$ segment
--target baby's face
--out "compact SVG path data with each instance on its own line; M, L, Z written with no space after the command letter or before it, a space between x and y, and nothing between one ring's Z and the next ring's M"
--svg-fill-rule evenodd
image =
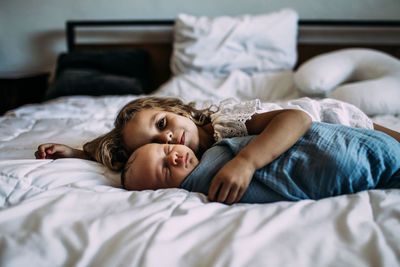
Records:
M125 188L129 190L143 190L150 189L152 190L164 188L179 188L184 179L188 176L199 163L199 161L192 150L188 147L184 145L163 144L151 143L138 148L128 159L128 169L125 176Z

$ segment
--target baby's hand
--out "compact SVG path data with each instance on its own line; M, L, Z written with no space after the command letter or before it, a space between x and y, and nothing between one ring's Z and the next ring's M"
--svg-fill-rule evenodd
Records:
M240 158L236 157L230 161L222 168L219 171L214 177L211 182L209 190L208 199L211 201L215 201L222 202L227 204L231 204L236 202L240 200L247 189L250 183L255 171L255 169L244 160Z
M75 157L74 154L74 149L68 146L62 144L46 143L47 144L43 144L39 145L37 150L35 154L36 159L53 159L64 158Z

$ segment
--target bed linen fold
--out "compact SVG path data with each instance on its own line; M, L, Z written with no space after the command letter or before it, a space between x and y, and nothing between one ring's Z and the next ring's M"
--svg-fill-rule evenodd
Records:
M315 201L281 202L273 204L237 204L230 206L218 203L209 203L204 194L188 192L182 189L167 189L154 191L128 192L119 187L119 173L111 172L98 163L79 159L35 160L33 154L39 144L45 142L60 142L79 148L87 141L111 129L115 114L125 104L136 97L130 96L106 96L102 97L69 97L57 99L41 104L23 106L0 117L0 266L116 266L120 265L143 266L368 266L397 266L400 262L400 190L373 190ZM373 119L399 130L400 120L397 116L380 116ZM261 101L262 107L268 103Z

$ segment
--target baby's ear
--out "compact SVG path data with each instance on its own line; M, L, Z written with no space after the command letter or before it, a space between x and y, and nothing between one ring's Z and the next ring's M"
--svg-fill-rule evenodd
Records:
M126 151L119 149L120 150L114 149L117 150L117 151L113 153L114 156L111 162L111 169L113 169L115 171L122 171L129 157Z
M124 164L120 162L113 162L111 168L113 171L122 171L124 167Z

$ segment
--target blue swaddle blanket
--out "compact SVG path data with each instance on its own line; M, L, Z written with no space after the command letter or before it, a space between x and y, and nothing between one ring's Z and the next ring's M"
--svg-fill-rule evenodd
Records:
M354 193L365 190L379 188L400 188L400 143L388 135L377 131L353 128L341 125L313 122L309 130L294 146L268 165L256 171L250 184L240 202L245 203L267 203L279 201L295 201L305 199L319 199L332 196ZM218 171L243 148L257 136L245 136L225 139L217 143L205 152L199 164L183 182L180 186L187 190L207 194L211 180Z

